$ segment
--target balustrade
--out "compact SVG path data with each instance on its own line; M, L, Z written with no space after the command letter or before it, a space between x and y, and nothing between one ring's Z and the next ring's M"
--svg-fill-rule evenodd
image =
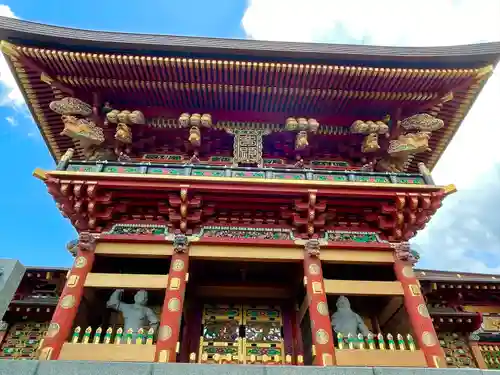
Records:
M479 348L486 364L489 369L500 369L500 345L496 345L487 343L480 343Z

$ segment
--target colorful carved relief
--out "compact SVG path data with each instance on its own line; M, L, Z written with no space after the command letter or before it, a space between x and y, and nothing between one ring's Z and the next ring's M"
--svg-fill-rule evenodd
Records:
M49 323L23 322L12 325L2 344L0 352L0 359L13 359L24 360L37 359L37 352L40 342L43 338L49 326Z
M361 243L380 242L384 242L380 238L377 233L369 232L361 232L339 231L328 231L326 235L328 241L339 242L357 242Z
M439 333L438 337L440 344L444 351L447 364L448 367L463 368L477 368L473 355L467 342L467 338L463 334L455 333Z
M238 238L245 239L276 240L293 240L291 230L272 228L253 228L231 227L204 227L200 234L201 237L228 238L234 239Z
M104 234L125 235L146 235L163 236L168 234L168 227L163 225L151 224L114 224L108 232L104 232Z

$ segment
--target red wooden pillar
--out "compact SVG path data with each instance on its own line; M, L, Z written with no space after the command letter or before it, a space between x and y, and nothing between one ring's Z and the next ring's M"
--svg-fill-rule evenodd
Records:
M94 253L96 242L94 237L88 233L81 233L77 245L77 254L72 268L68 275L67 281L62 293L43 342L39 357L40 360L57 360L63 345L70 335L74 320L77 314L79 305L83 295L84 289L84 285L87 275L91 271L95 257Z
M309 314L311 321L312 339L315 350L313 364L323 366L336 364L334 349L334 340L324 286L321 263L319 256L319 241L312 239L305 244L304 261L304 270L306 291L309 304Z
M404 290L404 305L409 316L411 325L420 349L423 351L428 367L441 368L447 367L443 350L441 347L425 302L421 292L420 285L413 271L412 258L408 243L392 244L395 249L395 261L394 268L397 279L400 281Z
M176 235L174 242L174 253L171 260L168 282L160 320L160 325L156 347L155 360L159 362L176 362L176 357L177 347L179 339L185 292L188 275L188 264L189 260L188 249L188 241L186 235Z

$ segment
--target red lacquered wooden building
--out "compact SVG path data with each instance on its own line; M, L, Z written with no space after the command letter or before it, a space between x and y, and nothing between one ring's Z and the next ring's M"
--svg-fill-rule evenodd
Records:
M16 359L23 360L36 359L39 346L47 330L58 302L60 294L64 287L68 269L36 267L27 267L23 277L0 323L0 359Z
M268 42L107 33L68 29L0 18L2 48L58 168L52 171L35 170L62 212L80 233L79 243L70 244L76 258L41 350L41 360L78 359L175 362L320 365L446 367L444 356L412 267L415 257L406 242L425 226L454 186L435 186L429 172L449 143L499 58L500 44L429 48L400 48ZM158 317L159 325L129 333L120 314L105 307L114 289L125 289L122 300L130 303L139 288L148 291L148 305ZM371 333L340 338L332 329L331 320L338 296L347 296Z

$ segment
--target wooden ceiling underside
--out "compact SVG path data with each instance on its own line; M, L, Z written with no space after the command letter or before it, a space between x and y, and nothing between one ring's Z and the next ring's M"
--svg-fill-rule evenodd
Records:
M118 107L141 109L148 117L148 108L162 108L179 111L215 112L220 111L240 111L275 114L284 121L289 116L321 117L332 118L347 115L376 121L402 107L404 115L411 115L423 108L445 121L445 126L433 134L429 144L433 151L416 155L409 168L415 169L418 162L422 161L432 168L455 132L488 75L481 69L419 69L385 68L267 63L103 54L81 53L17 46L12 46L12 51L7 54L17 77L53 154L58 159L67 148L74 147L73 140L60 135L63 128L60 116L50 111L49 102L62 95L60 90L43 82L40 77L42 72L89 103L93 92L98 93L103 101L108 100ZM455 99L438 106L431 104L451 90ZM352 123L322 124L322 125L348 126ZM215 122L227 119L214 117Z

